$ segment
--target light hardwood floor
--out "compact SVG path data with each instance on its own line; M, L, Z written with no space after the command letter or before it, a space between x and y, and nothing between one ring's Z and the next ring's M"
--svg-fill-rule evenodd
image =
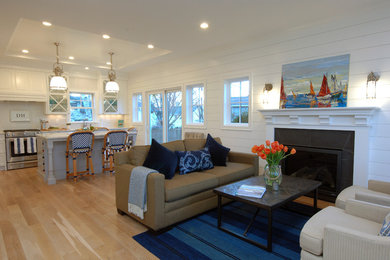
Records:
M7 171L0 171L0 259L116 259L156 259L156 257L137 243L132 237L147 230L144 226L127 216L122 216L117 213L115 205L114 180L113 176L99 174L93 179L84 178L76 183L69 181L60 181L55 185L48 186L38 175L35 168ZM312 205L312 198L301 197L297 200L302 203ZM319 201L318 206L322 208L333 204Z
M69 181L59 181L57 185L47 186L38 175L35 168L21 170L5 171L0 171L0 259L151 259L157 258L137 243L131 237L147 230L144 226L126 216L121 216L117 213L115 205L114 182L114 177L107 175L97 175L94 180L82 179L77 183Z

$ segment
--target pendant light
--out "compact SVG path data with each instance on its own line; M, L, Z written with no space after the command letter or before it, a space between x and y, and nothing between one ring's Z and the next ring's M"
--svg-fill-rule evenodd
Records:
M119 91L119 86L117 82L115 82L116 76L116 74L112 67L112 57L114 53L113 52L109 52L110 58L110 71L108 72L108 76L109 80L106 84L105 87L105 91L107 92L114 93L118 93Z
M63 71L63 67L62 66L59 62L59 57L58 46L61 45L57 42L53 43L56 47L56 62L53 66L54 77L53 75L51 78L50 83L49 85L51 90L66 90L67 88L67 84L65 79L62 75Z

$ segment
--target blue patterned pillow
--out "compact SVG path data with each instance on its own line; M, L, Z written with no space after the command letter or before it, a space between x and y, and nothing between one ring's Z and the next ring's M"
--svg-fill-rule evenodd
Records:
M178 151L175 152L178 157L179 167L179 171L180 175L196 171L200 171L214 168L214 166L211 160L211 156L207 148L202 150L196 151L188 151L184 152Z
M390 213L388 213L385 218L381 229L379 235L381 236L385 236L390 237Z

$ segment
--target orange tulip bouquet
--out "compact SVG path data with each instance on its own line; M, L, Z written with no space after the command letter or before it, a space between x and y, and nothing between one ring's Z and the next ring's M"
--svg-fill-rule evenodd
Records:
M289 153L289 148L281 144L277 141L272 142L272 143L268 140L266 140L266 143L259 146L255 145L252 148L252 153L256 153L260 158L264 159L267 163L265 167L264 176L265 181L266 185L271 186L276 190L277 190L282 180L282 176L280 162L285 158L296 153L296 149L292 148Z

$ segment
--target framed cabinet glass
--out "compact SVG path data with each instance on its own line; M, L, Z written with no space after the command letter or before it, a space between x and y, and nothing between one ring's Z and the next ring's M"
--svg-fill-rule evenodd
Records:
M49 100L48 109L50 113L58 113L63 114L67 112L68 110L68 90L52 89L49 86L48 94L49 92ZM51 79L51 76L49 76L49 83Z
M103 113L118 113L118 93L108 92L105 91L105 86L108 81L106 80L104 81L103 82Z

